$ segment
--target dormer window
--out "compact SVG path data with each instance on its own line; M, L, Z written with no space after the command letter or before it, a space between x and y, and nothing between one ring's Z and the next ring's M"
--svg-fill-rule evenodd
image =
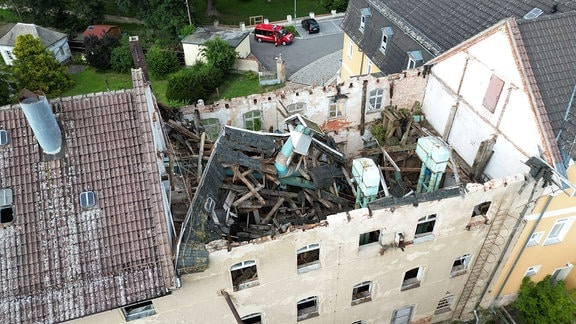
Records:
M415 68L419 66L423 63L423 57L421 51L409 51L408 53L407 51L408 57L408 62L407 69L411 69Z
M85 191L80 194L80 204L83 209L90 209L96 206L95 195L93 191Z
M8 131L8 130L1 129L0 132L0 147L8 145L10 141L10 134Z
M384 54L386 51L387 45L391 43L391 39L393 35L393 31L392 27L384 27L382 30L382 36L380 49Z
M371 15L371 13L370 8L361 8L360 11L361 17L359 29L362 32L364 32L365 27L368 17L372 16Z

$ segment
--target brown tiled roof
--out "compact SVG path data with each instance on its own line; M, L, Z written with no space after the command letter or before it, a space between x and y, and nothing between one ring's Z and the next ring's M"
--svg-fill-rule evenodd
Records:
M0 317L4 323L36 322L58 322L76 318L164 295L174 283L173 268L169 246L161 186L149 117L142 90L138 87L134 90L101 94L80 98L69 98L51 102L63 133L65 157L51 161L42 160L39 146L19 105L0 107L0 129L10 130L10 144L0 148L0 188L12 188L15 219L13 223L0 229ZM93 191L96 195L97 207L84 211L79 204L79 194L84 191ZM135 86L143 84L140 71L134 71Z

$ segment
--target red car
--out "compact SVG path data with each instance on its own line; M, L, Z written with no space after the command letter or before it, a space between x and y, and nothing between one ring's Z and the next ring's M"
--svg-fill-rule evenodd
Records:
M284 46L293 42L294 36L284 28L280 25L272 24L257 24L254 30L254 35L255 39L259 42L265 41L266 42L272 42L276 45L280 44Z

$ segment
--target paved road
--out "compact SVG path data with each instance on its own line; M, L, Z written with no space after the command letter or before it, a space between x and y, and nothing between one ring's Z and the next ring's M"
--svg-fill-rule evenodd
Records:
M258 59L267 70L275 71L276 67L274 58L281 54L286 63L286 70L288 80L296 72L317 60L334 53L342 50L343 38L343 32L339 26L343 18L339 18L321 19L317 19L320 25L321 32L317 34L309 34L302 29L299 20L295 27L300 35L291 45L275 47L273 43L259 43L255 41L253 35L250 35L251 47L252 54Z

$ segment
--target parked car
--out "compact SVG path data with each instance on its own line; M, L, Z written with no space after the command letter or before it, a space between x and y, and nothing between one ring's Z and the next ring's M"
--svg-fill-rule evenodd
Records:
M314 33L319 33L320 31L320 27L318 23L315 19L311 18L306 18L308 19L303 19L301 23L303 29L305 29L309 34Z
M284 28L280 25L274 24L257 24L254 31L254 35L255 39L259 42L265 41L268 42L272 42L276 45L280 44L284 46L293 42L294 36Z

